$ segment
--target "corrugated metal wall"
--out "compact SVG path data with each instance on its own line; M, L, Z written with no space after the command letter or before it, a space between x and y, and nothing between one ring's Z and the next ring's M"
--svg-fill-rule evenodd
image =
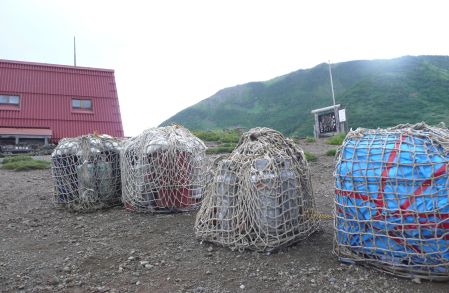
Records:
M44 64L30 63L0 60L0 94L20 95L20 105L19 110L7 110L0 108L0 127L30 127L49 128L53 130L53 139L59 140L64 137L72 137L90 133L94 131L118 137L123 137L123 130L115 82L114 71L110 70ZM72 110L71 102L72 98L92 98L93 106L93 113L77 113Z

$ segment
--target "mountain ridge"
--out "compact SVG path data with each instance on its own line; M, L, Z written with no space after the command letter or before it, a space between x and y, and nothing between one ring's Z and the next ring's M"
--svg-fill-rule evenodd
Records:
M432 124L449 121L449 56L440 56L424 55L422 56L405 56L393 59L365 60L348 61L332 64L332 70L336 103L341 104L346 108L349 126L354 128L359 127L374 128L392 126L401 123L412 123L422 121ZM310 113L311 110L328 106L332 104L328 65L323 63L308 69L301 69L264 81L246 83L222 89L213 95L181 111L163 122L161 126L177 123L192 129L202 130L222 128L267 126L276 129L287 135L305 136L313 134L313 117Z

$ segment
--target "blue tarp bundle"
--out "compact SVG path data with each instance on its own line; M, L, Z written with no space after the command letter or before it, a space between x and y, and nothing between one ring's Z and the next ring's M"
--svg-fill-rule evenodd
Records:
M335 253L343 260L350 260L373 264L377 267L402 276L435 279L449 279L449 182L448 171L449 153L445 141L449 136L449 131L445 128L431 127L421 123L413 126L407 125L384 130L375 130L359 129L348 134L339 153L335 174L336 182L335 213L336 244Z

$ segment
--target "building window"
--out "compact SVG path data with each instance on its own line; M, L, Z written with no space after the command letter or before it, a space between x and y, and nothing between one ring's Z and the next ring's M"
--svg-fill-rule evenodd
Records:
M20 98L19 96L11 95L0 95L0 105L14 106L19 107Z
M72 109L77 110L83 110L92 111L92 100L90 99L72 99Z

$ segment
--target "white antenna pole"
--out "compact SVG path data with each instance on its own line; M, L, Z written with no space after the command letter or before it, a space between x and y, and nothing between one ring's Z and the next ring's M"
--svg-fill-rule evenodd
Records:
M74 65L76 68L76 42L75 35L73 39L74 43Z
M333 85L333 81L331 69L331 65L330 60L328 61L329 67L329 71L331 86L331 88L333 103L334 108L336 104L335 102L334 89Z

